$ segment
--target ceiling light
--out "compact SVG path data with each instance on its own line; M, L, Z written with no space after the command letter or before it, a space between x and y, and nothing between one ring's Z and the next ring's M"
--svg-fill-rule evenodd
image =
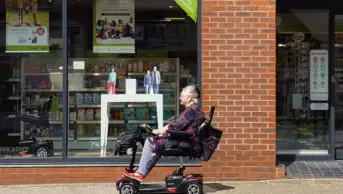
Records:
M173 6L169 6L169 8L173 8Z
M175 18L169 17L165 17L164 20L167 21L174 21L172 20L177 21L175 20L182 21L186 19L184 18L180 18L182 17L178 18L177 17Z

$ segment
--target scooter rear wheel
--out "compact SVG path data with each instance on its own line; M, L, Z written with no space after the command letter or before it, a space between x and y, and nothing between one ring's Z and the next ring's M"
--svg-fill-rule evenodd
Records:
M123 183L120 188L120 191L119 189L120 194L137 194L138 192L138 191L135 187L135 186L129 183Z
M203 194L203 189L202 185L196 182L192 182L188 183L186 187L185 194Z

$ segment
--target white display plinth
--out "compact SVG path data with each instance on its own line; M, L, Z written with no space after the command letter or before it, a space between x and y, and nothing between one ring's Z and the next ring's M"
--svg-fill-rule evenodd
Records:
M112 102L155 102L156 104L157 114L158 128L164 127L163 126L163 95L161 94L102 94L101 97L101 157L105 157L106 155L107 142L108 132L109 117L108 116L109 112L109 108L108 104Z

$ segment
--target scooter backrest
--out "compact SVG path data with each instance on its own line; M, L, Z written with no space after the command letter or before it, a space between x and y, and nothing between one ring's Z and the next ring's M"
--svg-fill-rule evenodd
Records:
M201 141L207 137L208 137L209 134L208 133L207 127L211 124L212 120L214 114L215 106L211 106L209 117L209 120L205 120L198 128L196 131L196 133L197 139Z

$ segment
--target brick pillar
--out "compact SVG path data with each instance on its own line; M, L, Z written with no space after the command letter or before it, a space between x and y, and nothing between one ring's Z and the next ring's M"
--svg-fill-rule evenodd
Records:
M276 148L276 134L275 129L276 125L275 80L275 38L275 13L276 9L275 0L203 0L202 9L202 59L203 101L207 112L210 105L217 105L214 121L214 125L225 132L218 149L211 161L204 163L203 170L207 179L222 180L270 179L279 177L280 171L275 168Z

